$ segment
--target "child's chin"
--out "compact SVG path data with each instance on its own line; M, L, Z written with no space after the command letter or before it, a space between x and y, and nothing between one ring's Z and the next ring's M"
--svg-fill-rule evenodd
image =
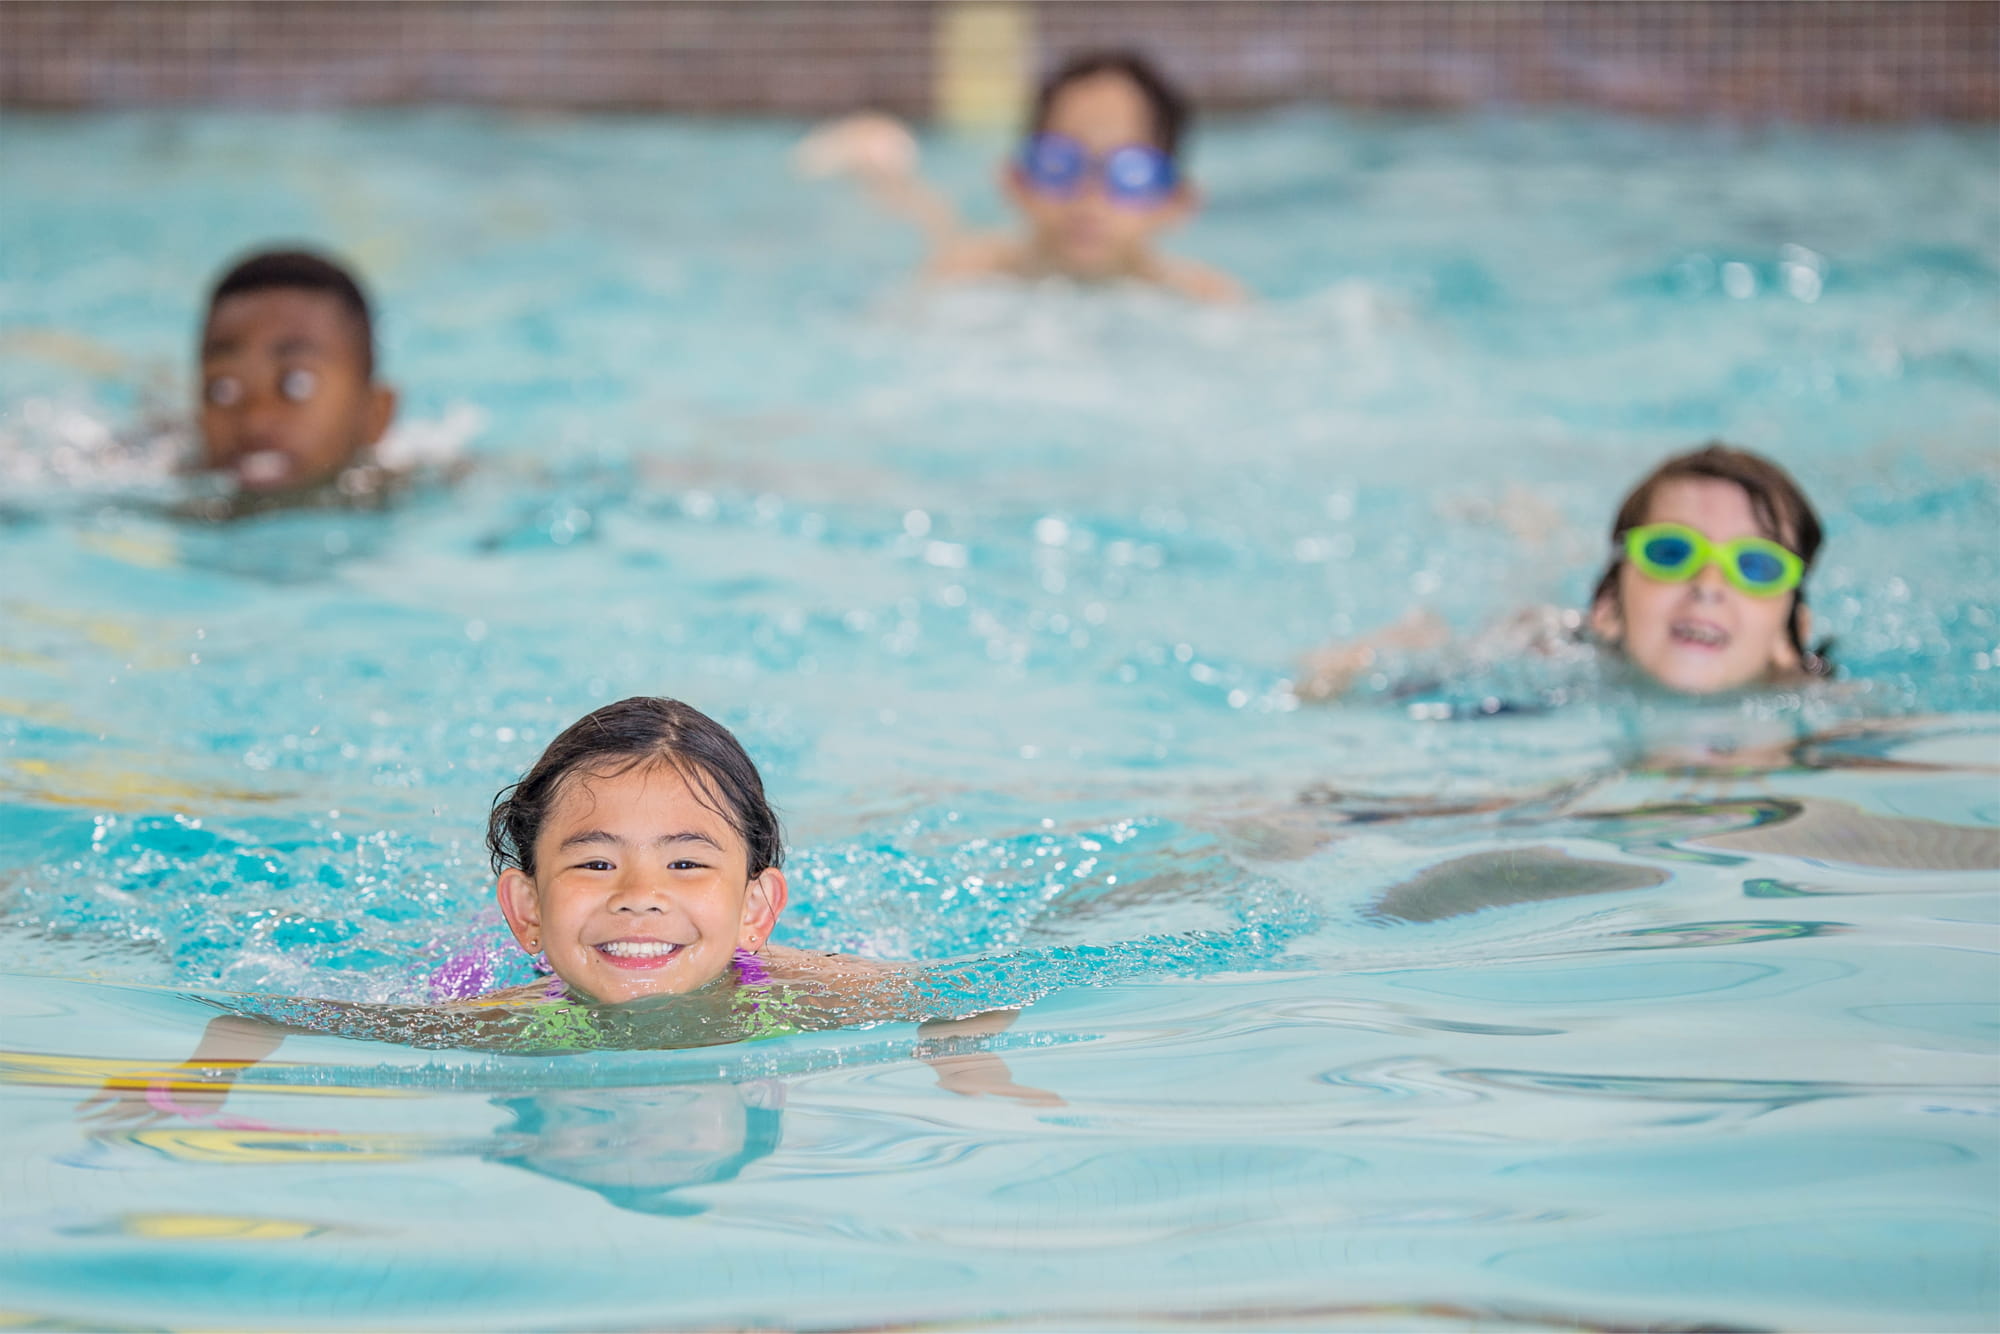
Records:
M1700 661L1690 662L1674 660L1660 665L1656 670L1649 670L1648 674L1664 688L1687 695L1708 695L1743 689L1757 683L1759 672L1746 673L1725 663Z
M698 989L712 979L690 979L684 975L673 976L648 973L603 978L601 984L578 987L571 983L572 989L586 992L597 1004L618 1004L652 998L683 995Z

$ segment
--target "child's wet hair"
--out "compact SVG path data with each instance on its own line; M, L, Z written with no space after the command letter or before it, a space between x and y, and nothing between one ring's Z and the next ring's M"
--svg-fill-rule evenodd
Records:
M1677 480L1719 480L1735 484L1746 494L1755 518L1765 534L1799 555L1808 574L1823 538L1821 523L1806 494L1780 465L1753 452L1713 441L1696 450L1669 458L1645 477L1625 498L1612 522L1611 537L1614 553L1597 583L1591 599L1593 605L1607 599L1616 602L1622 545L1626 532L1647 522L1655 494L1662 485ZM1816 652L1806 648L1802 633L1805 590L1802 581L1796 592L1786 631L1805 671L1819 676L1831 671L1824 642Z
M370 306L357 280L341 265L319 254L301 250L276 250L254 253L236 262L218 279L210 295L206 318L212 318L217 307L229 297L276 289L307 291L332 296L354 323L364 379L374 378L374 341Z
M558 734L520 781L498 793L488 823L487 847L496 874L510 866L535 875L535 841L550 810L572 780L616 775L645 765L665 765L680 773L699 802L727 820L745 843L749 876L782 864L782 837L778 817L769 804L756 766L729 730L690 705L667 698L633 697L597 709Z
M1177 157L1179 147L1188 130L1192 113L1189 101L1150 60L1133 50L1106 50L1079 54L1070 58L1043 81L1036 93L1029 125L1030 135L1042 133L1047 127L1056 99L1067 86L1099 75L1110 74L1125 77L1135 85L1149 108L1155 145L1171 159Z

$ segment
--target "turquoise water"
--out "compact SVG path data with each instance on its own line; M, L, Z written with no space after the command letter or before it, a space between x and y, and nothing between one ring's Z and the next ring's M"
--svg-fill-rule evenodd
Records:
M1402 121L1299 114L1215 127L1194 161L1213 201L1182 246L1242 274L1268 298L1245 312L1191 311L1141 293L907 287L914 246L846 193L788 175L789 125L397 115L324 118L0 119L0 1071L0 1316L31 1328L1047 1327L1988 1329L2000 1324L1994 1201L2000 1197L2000 773L1994 530L2000 518L2000 200L1992 130L1758 131L1542 117ZM780 939L894 957L978 960L963 985L995 1003L1042 997L989 1048L1060 1107L942 1092L903 1024L693 1051L521 1057L356 1036L298 1036L239 1080L221 1121L105 1125L76 1109L105 1080L185 1059L219 1004L420 1002L438 960L504 943L479 845L487 802L574 716L633 692L683 696L739 731L787 817L794 900ZM1782 458L1821 505L1830 539L1809 589L1845 677L1834 689L1678 706L1589 663L1417 662L1339 706L1298 705L1286 686L1300 652L1426 604L1465 633L1518 606L1583 598L1621 492L1659 456L1717 435ZM300 512L213 526L184 518L147 422L178 405L202 283L235 252L274 237L315 239L366 267L414 442L474 464L383 512ZM990 218L993 144L934 143L935 173Z

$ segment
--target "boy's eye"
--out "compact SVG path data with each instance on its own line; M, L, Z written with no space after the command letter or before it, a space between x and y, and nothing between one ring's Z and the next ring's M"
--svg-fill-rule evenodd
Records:
M602 859L593 859L579 864L579 869L598 871L609 871L615 869L609 861Z
M669 864L669 869L678 870L698 870L705 869L704 864L696 861L685 859L677 859Z
M313 394L317 386L317 375L313 371L302 368L294 368L283 373L279 382L280 395L292 402L299 403L308 400Z
M223 407L232 406L241 401L243 394L243 387L240 380L232 376L216 376L207 380L204 390L204 396L207 403L214 406Z

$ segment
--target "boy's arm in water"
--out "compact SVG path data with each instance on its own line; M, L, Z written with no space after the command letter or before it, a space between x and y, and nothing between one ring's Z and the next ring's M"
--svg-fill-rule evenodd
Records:
M210 1020L192 1056L149 1079L129 1075L108 1080L98 1092L80 1105L97 1130L115 1130L154 1122L173 1116L199 1119L216 1114L221 1108L233 1083L243 1070L270 1056L281 1044L287 1031L283 1026L248 1016L225 1014Z

